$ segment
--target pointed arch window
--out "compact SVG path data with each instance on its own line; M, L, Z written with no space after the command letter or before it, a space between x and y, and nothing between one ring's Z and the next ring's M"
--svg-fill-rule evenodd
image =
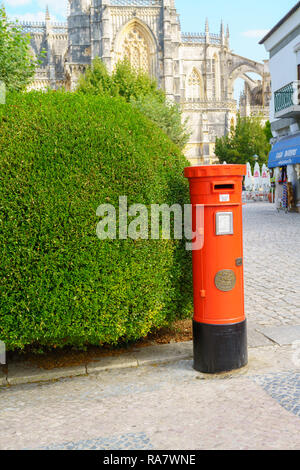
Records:
M148 42L141 28L135 23L127 32L124 36L121 46L120 56L121 60L127 58L129 61L132 67L138 70L140 69L145 72L150 73L150 50Z
M196 101L200 101L203 100L203 81L200 72L194 68L188 78L187 83L187 91L186 95L188 100Z

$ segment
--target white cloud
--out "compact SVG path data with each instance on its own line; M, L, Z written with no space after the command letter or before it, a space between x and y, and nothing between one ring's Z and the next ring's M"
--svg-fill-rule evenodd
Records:
M29 13L17 15L14 15L12 19L16 19L20 22L41 22L45 21L45 11L38 11L40 12L33 13ZM52 22L58 22L58 20L57 18L52 16L51 19Z
M263 38L269 31L270 30L249 30L241 34L245 37L259 39Z
M54 17L61 17L60 20L66 18L67 14L68 0L4 0L4 5L12 8L16 8L24 6L30 6L30 11L34 11L35 17L40 17L42 10L45 14L46 7L48 6L49 11L52 21ZM2 3L0 0L0 4Z
M67 9L68 0L37 0L37 3L39 7L45 11L46 10L46 6L48 6L49 11L51 18L52 22L53 21L53 15L57 15L65 18Z
M26 5L32 4L32 0L5 0L4 3L5 6L16 7Z

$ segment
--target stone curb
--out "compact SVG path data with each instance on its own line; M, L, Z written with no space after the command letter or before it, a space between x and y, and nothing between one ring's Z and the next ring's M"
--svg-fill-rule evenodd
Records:
M147 346L143 348L136 348L131 352L116 356L96 358L88 363L77 366L66 367L49 370L45 370L25 362L21 363L14 363L7 366L8 372L7 374L0 367L0 387L7 386L51 381L79 376L98 374L104 371L116 369L129 368L173 362L179 360L188 360L193 358L193 341L186 342ZM275 344L252 327L248 332L248 336L249 348L255 348Z
M86 365L68 367L64 368L60 368L49 370L45 370L37 367L31 366L26 363L8 365L7 385L16 385L30 383L41 382L45 382L58 379L70 377L86 375Z
M0 369L0 387L3 386L8 385L6 374L4 374Z
M192 358L192 342L186 342L184 343L175 343L164 345L158 345L137 349L130 353L126 353L119 356L106 357L99 359L95 358L95 360L83 365L52 369L53 370L45 370L25 362L8 365L8 373L6 374L0 370L0 386L7 386L51 381L78 376L92 375L109 370L134 367L139 367L145 365L164 363Z

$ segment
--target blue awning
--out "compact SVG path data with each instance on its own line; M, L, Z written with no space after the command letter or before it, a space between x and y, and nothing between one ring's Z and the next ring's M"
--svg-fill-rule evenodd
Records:
M274 145L269 155L269 159L268 166L270 168L280 167L288 165L300 164L300 133L295 134L297 135L285 137Z

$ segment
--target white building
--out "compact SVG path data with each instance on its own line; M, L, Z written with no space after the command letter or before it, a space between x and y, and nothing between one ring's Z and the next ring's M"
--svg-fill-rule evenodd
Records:
M298 207L300 212L300 85L300 2L298 2L272 29L259 43L264 45L270 56L269 66L271 75L272 93L270 108L270 118L273 137L273 147L269 157L269 167L274 169L277 183L277 198L280 204L280 198L285 204L285 198L290 199L288 206Z

